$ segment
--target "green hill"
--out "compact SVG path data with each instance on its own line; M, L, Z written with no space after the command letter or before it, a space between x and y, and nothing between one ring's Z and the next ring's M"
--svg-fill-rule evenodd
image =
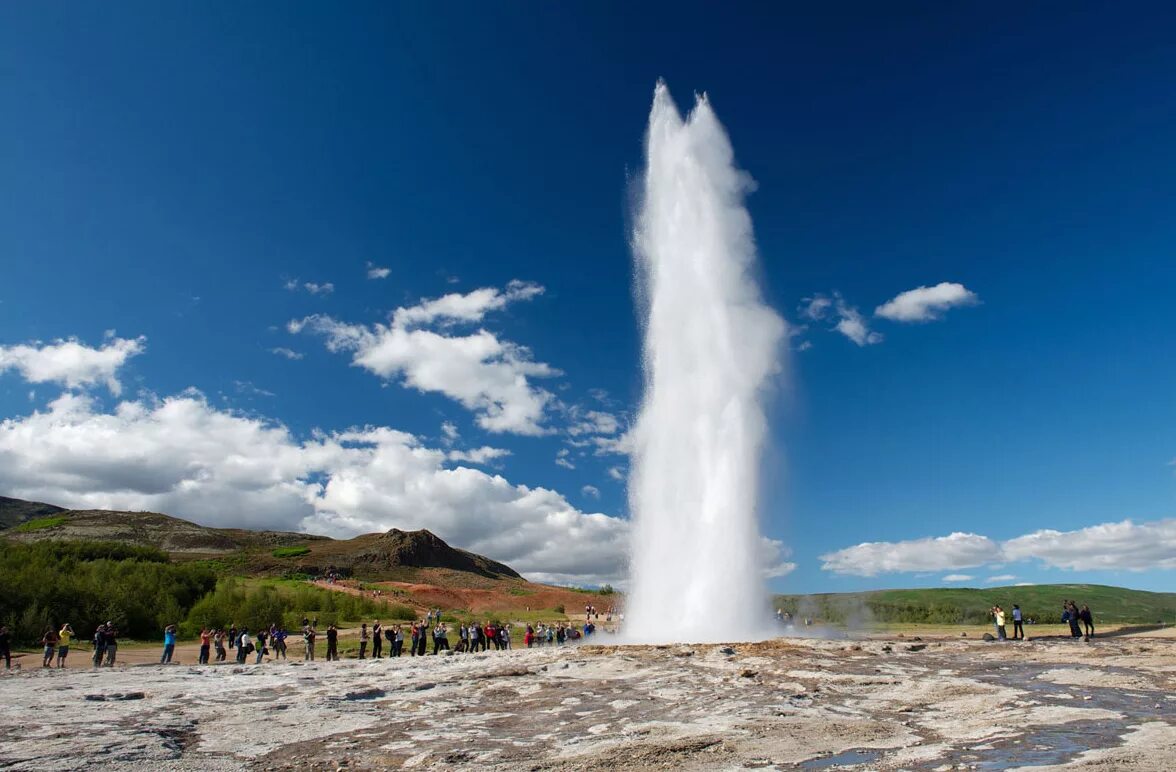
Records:
M988 609L998 604L1007 610L1017 603L1026 617L1043 622L1055 622L1059 619L1063 602L1069 600L1090 606L1096 622L1117 623L1151 623L1176 621L1176 593L1158 593L1103 585L1081 584L1053 584L983 588L940 588L883 590L869 592L775 596L775 607L798 616L834 624L903 623L956 624L980 624L988 622Z

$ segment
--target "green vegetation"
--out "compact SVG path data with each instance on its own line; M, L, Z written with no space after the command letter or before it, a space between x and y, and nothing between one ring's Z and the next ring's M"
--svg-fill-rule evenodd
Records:
M1063 600L1070 600L1090 606L1096 623L1141 623L1172 622L1176 614L1176 593L1156 593L1099 585L1077 584L980 588L945 588L890 590L856 593L824 594L804 596L790 595L775 596L776 607L802 618L809 618L826 623L851 625L877 623L982 624L990 622L988 611L994 604L1009 610L1014 603L1020 606L1026 619L1033 618L1039 623L1055 623L1059 621Z
M67 518L59 516L50 516L29 520L16 526L13 530L16 532L24 533L53 528L60 526L67 522Z
M611 595L615 592L613 587L609 584L605 584L598 589L598 594L605 596Z
M296 557L308 554L311 549L307 546L288 546L274 549L271 554L276 558L287 558Z
M166 623L182 618L186 610L215 586L215 574L206 567L195 564L172 564L165 553L153 548L118 543L51 541L23 544L0 539L0 622L9 627L18 643L36 643L46 629L68 622L85 639L99 623L112 620L125 636L155 638Z
M202 597L189 611L180 626L180 634L185 637L197 635L202 627L228 627L233 624L253 630L276 623L283 625L289 630L298 630L303 618L318 618L320 631L330 624L340 624L375 618L387 618L397 607L390 609L382 603L350 594L335 592L304 583L287 580L245 580L228 577L216 583L215 590ZM410 608L407 617L391 617L412 619L414 615Z

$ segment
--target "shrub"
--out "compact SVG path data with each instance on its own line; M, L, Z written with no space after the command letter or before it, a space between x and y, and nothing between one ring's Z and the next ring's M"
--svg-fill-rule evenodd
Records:
M565 614L565 608L564 604L559 604L554 607L554 611L559 614Z
M296 557L308 554L310 552L310 548L306 546L288 546L274 549L271 554L276 558L287 558Z

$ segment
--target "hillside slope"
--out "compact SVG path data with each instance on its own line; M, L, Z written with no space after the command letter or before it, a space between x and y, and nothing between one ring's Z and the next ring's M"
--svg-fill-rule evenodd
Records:
M364 534L351 539L337 540L324 536L290 532L211 528L161 513L96 510L72 510L14 499L0 499L12 525L0 531L0 537L23 543L51 540L116 542L158 548L179 559L218 559L230 572L248 575L322 574L331 569L366 580L414 581L420 569L443 569L460 579L463 575L490 580L523 578L516 571L503 563L453 547L428 530L404 531L395 528L385 533Z
M852 593L775 596L776 606L796 615L834 623L867 624L873 622L935 623L939 624L987 623L989 608L998 604L1009 611L1014 603L1020 606L1026 618L1055 622L1060 618L1062 604L1066 600L1089 605L1097 621L1142 623L1171 622L1176 618L1176 593L1160 593L1094 584L1053 584L983 588L939 588L886 590Z
M32 519L47 517L64 510L63 508L48 504L28 501L0 496L0 529L10 528Z

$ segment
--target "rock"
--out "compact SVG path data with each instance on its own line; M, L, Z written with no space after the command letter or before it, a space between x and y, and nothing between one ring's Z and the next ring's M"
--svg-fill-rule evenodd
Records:
M927 644L914 644L906 647L907 651L912 652L918 652L923 650L927 648Z
M729 656L733 656L736 652L731 646L725 646L719 649L719 653Z
M753 678L757 675L757 671L752 670L748 669L745 669L740 672L740 678Z
M386 692L382 689L375 687L356 691L345 694L343 699L349 701L356 701L377 699L386 696Z
M885 653L891 653L892 651L892 647L888 645L884 645L883 647L882 645L881 651Z
M428 690L434 688L437 684L430 682L424 682L414 686L414 690L419 691Z
M967 633L966 632L962 632L961 635L961 637L967 637Z
M988 633L984 633L983 640L987 642L992 642L996 640L996 639L992 634Z

